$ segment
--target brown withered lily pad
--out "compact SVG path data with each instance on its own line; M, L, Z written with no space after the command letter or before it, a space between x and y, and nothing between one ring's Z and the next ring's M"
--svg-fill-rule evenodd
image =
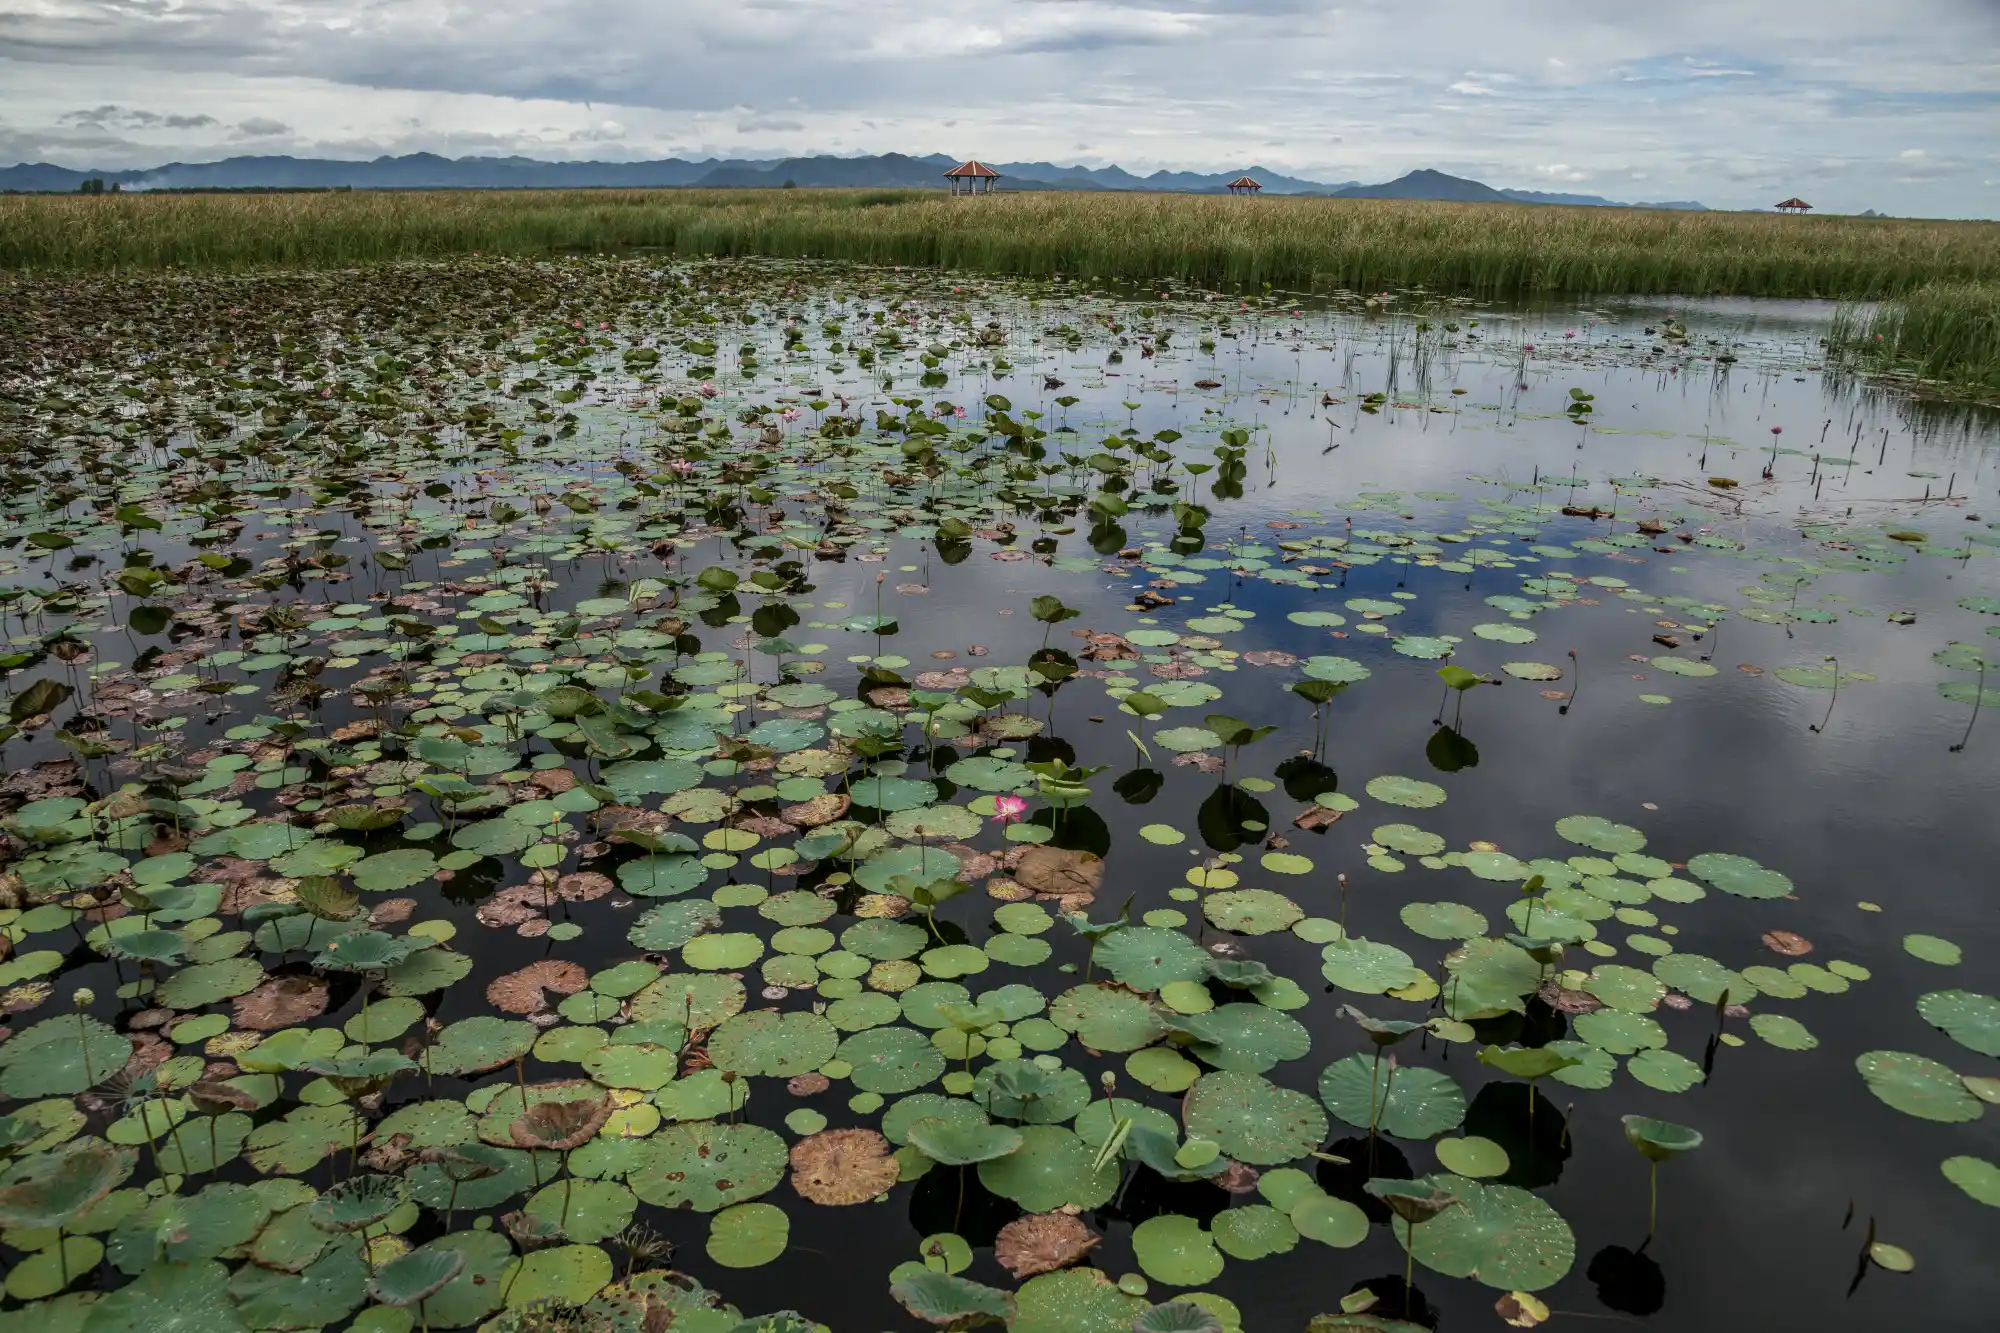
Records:
M1016 881L1040 896L1089 903L1103 882L1105 864L1099 857L1087 851L1034 845L1024 853L1012 873Z
M865 1203L895 1186L900 1172L888 1141L877 1131L860 1128L826 1130L798 1141L790 1151L794 1190L808 1200L833 1207Z
M565 1151L575 1148L593 1137L608 1119L612 1109L608 1100L544 1101L531 1107L509 1124L509 1137L520 1147Z
M844 817L851 805L851 798L844 793L825 793L803 802L786 807L780 815L786 824L800 828L819 827Z
M1000 1229L995 1242L995 1259L1018 1280L1055 1271L1076 1264L1101 1242L1102 1238L1077 1217L1059 1211L1020 1217Z
M1763 933L1762 940L1765 947L1783 956L1794 957L1803 956L1812 952L1814 947L1811 941L1793 932L1781 930L1772 930Z
M786 1086L789 1094L796 1097L809 1097L827 1091L832 1082L826 1075L815 1072L810 1072L789 1078Z
M318 977L282 976L271 979L232 1001L232 1020L235 1026L260 1031L273 1031L298 1025L323 1013L328 1001L328 984Z
M527 1015L543 1010L546 1002L545 991L567 996L581 991L587 983L588 975L583 967L567 960L541 959L519 970L497 978L487 985L485 994L489 1003L508 1014Z

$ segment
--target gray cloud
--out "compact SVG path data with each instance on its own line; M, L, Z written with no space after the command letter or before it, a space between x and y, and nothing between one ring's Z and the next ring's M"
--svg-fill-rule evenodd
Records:
M1643 171L1650 195L1756 207L1810 186L1823 207L1942 213L1991 213L2000 102L2000 7L1991 0L1681 0L1673 6L1581 6L1569 0L1352 0L1336 8L1315 0L676 0L666 24L655 0L177 0L40 0L0 13L0 106L14 130L58 149L86 131L125 139L139 160L222 151L236 137L304 151L482 148L547 156L867 151L968 152L991 158L1053 158L1086 141L1091 163L1224 169L1248 161L1328 179L1382 179L1421 165L1457 170L1503 185L1620 193ZM129 106L92 107L103 88L116 86Z

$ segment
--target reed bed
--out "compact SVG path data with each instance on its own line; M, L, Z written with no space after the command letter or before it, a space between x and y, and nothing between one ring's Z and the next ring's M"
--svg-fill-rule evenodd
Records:
M0 269L38 271L324 267L480 253L592 253L654 248L688 254L810 257L1034 275L1351 289L1420 286L1497 295L1550 293L1713 294L1879 299L1938 283L2000 283L2000 224L1394 201L1045 192L957 200L932 191L556 191L0 197Z
M1844 361L1867 372L1914 380L1955 396L1971 396L2000 400L2000 283L1942 282L1928 284L1873 308L1846 306L1836 316L1830 340Z

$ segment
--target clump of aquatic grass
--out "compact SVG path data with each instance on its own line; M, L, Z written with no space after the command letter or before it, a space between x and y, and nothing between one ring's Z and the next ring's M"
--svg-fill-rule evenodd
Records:
M1870 308L1844 307L1836 316L1829 340L1844 361L1868 372L1924 381L1955 392L1971 391L1983 395L2000 395L2000 282L1929 282L1895 299Z
M1876 299L1937 283L2000 282L2000 225L1989 223L1317 198L1246 199L1168 194L1035 192L963 200L924 190L786 191L606 190L0 197L0 269L87 270L336 266L473 253L607 253L647 247L684 254L753 255L955 267L1016 274L1330 288L1435 287L1487 293L1584 292L1768 295Z

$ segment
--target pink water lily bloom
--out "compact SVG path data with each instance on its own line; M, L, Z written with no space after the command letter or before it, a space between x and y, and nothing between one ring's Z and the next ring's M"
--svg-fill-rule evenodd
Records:
M1026 798L1016 795L998 795L993 799L996 813L993 817L995 822L1006 823L1019 822L1024 816L1028 806Z

